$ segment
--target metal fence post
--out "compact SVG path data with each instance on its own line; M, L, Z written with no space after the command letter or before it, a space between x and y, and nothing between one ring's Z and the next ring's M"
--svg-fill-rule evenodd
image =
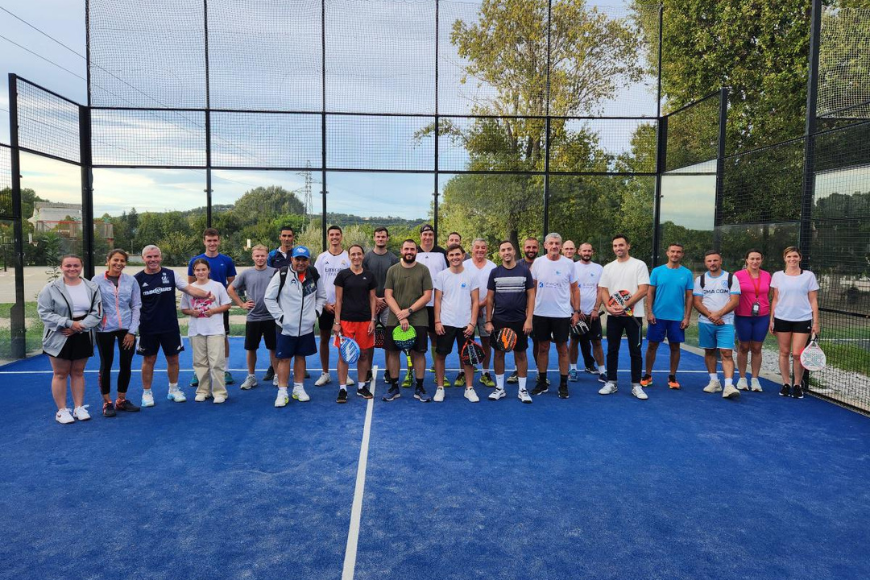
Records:
M91 128L91 109L86 106L79 106L79 128L82 216L82 236L84 264L83 276L89 279L93 278L95 266L94 247L93 171Z
M819 68L819 59L822 4L821 0L813 0L811 18L810 53L805 129L804 168L799 244L802 256L802 268L808 268L810 263L812 228L811 221L814 197L815 184L814 180L815 164L815 134L817 130L817 111Z
M10 162L11 176L14 250L15 303L11 309L11 354L13 358L24 358L26 354L26 331L24 309L25 296L23 268L25 263L24 256L23 223L20 165L17 77L14 73L9 73L8 79L10 142Z
M729 92L728 88L721 88L719 93L718 140L718 146L716 170L715 197L714 234L714 248L719 250L719 239L720 235L719 228L722 222L722 207L724 196L724 171L725 171L727 112Z

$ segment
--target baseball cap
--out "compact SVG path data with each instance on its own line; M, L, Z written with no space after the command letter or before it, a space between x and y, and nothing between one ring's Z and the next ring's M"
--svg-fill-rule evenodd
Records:
M307 247L303 246L295 246L292 252L291 258L297 258L297 257L309 259L310 261L310 252Z
M434 228L429 224L424 224L420 229L420 233L426 232L429 231L433 231L434 233Z

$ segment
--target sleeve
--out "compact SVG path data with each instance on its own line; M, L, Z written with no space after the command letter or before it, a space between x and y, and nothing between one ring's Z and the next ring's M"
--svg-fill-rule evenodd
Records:
M385 280L384 290L388 289L392 290L394 282L392 266L387 272Z
M638 285L650 285L650 280L649 271L645 263L639 260L637 267L637 279Z
M770 283L770 287L773 288L778 288L779 286L779 278L780 272L778 271L772 275Z
M314 267L318 272L322 277L325 273L322 271L323 257L324 253L321 253L316 259L314 265Z
M820 287L819 286L816 276L811 272L807 272L809 275L808 287L808 291L818 291Z
M657 279L659 274L659 270L658 268L654 268L651 273L650 278L649 285L653 287L656 287L658 283Z
M686 269L687 272L685 277L686 279L685 290L689 291L693 291L694 289L694 282L692 277L691 272Z
M479 281L478 276L475 274L470 277L470 285L469 283L470 290L472 290L476 289L480 290L481 287Z
M174 275L175 281L175 286L178 290L183 291L189 285L187 281L185 280L180 276L176 275L175 277Z
M237 276L237 272L234 261L232 258L227 257L227 277L233 277Z
M374 275L371 271L368 271L368 275L369 279L368 288L370 290L376 290L377 288L377 282Z
M263 302L271 316L273 317L280 326L283 318L283 312L277 300L279 286L281 276L278 274L272 276L264 294Z
M345 277L346 275L344 274L345 270L341 270L337 275L333 283L335 287L341 287L343 288L345 284Z
M141 298L141 290L138 281L134 278L132 279L131 298L131 324L128 330L129 334L137 334L140 322L142 301Z
M182 294L180 305L181 310L182 309L188 309L192 307L192 299L189 295L185 294Z
M240 273L233 281L230 285L238 292L243 292L246 288L245 284L246 272L251 270L247 270Z
M703 296L703 292L700 285L700 276L695 279L693 289L693 295L696 296Z
M495 291L495 269L493 269L489 274L486 287L487 287L488 292L492 292Z
M225 288L220 284L216 283L216 291L215 295L218 301L218 305L221 306L229 304L232 302Z
M428 268L423 266L424 270L424 274L422 282L422 291L433 290L433 284L431 274Z
M68 328L72 323L70 318L56 314L53 310L53 301L51 295L51 289L52 283L48 283L39 293L37 303L37 311L40 318L46 326L53 330Z
M194 277L193 268L193 263L196 258L196 256L189 261L188 266L188 270L187 275L192 277L193 275ZM179 290L181 289L180 287Z
M570 268L569 269L569 273L568 280L570 284L572 284L578 281L577 271L576 266L572 263Z
M740 281L735 273L732 278L732 284L730 290L730 295L739 295L742 293Z
M443 291L443 283L440 272L431 278L432 286L433 290Z
M273 250L267 253L267 259L266 263L268 267L273 267L273 260L276 250Z
M599 288L609 289L610 285L609 275L608 268L604 267L598 283Z
M527 269L525 273L526 281L526 290L528 290L534 288L535 286L534 280L531 274Z
M327 302L327 294L324 282L324 279L321 275L316 282L316 292L315 309L317 313L322 313L325 305Z

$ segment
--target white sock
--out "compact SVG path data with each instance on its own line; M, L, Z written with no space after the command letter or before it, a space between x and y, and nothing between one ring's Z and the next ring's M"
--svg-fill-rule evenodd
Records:
M717 373L709 373L709 376L711 380L718 381L718 377Z
M498 375L500 374L496 374L495 377L497 388L497 389L502 390L504 389L504 381L505 379L504 374Z
M248 378L253 378L257 379L256 378L255 374L251 373L249 373L248 376Z
M577 369L577 364L570 364L569 366L570 370L572 370L576 371Z
M345 391L347 390L346 385L342 384L344 385L340 385L340 389L341 391Z
M301 389L303 388L303 383L296 383L295 381L293 385L295 391L296 388Z
M603 374L606 373L606 369L604 365L598 365L598 368L599 374Z
M732 386L733 386L733 379L730 377L726 377L724 381L724 383L725 387Z
M526 385L527 377L518 377L518 381L519 391L525 391L526 389Z
M287 394L287 388L286 386L282 387L279 386L279 394L282 395L286 396Z
M178 389L178 384L176 383L169 383L169 390L173 391Z

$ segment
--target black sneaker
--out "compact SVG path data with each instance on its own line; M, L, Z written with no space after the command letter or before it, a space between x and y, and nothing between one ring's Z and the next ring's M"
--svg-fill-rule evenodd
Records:
M116 411L113 403L110 401L108 402L104 402L103 406L102 413L104 417L116 417Z
M797 399L800 399L804 398L804 390L802 384L798 383L793 386L792 392L792 396Z
M357 389L357 396L361 397L365 399L372 399L373 397L372 393L368 389L367 385L363 385L363 386Z
M569 393L567 385L560 385L559 389L558 390L558 397L561 399L568 399L569 397Z
M583 370L587 373L590 374L598 374L598 371L593 367L587 367Z
M385 384L389 384L392 382L389 370L385 370L383 378Z
M431 398L427 396L426 390L422 387L417 387L415 390L414 398L424 403L431 402Z
M367 373L367 375L365 381L367 383L371 382L373 378L372 372L370 369Z
M788 397L791 395L791 387L790 385L786 383L787 384L783 384L779 392L780 397L781 396Z
M394 384L393 383L387 393L382 399L383 401L388 402L392 401L401 397L401 393L398 385Z
M546 382L542 381L538 381L535 387L531 391L532 396L537 396L548 392L548 386Z
M114 405L115 410L119 411L128 412L139 412L140 408L127 399L118 399Z
M598 381L602 383L606 383L607 382L607 378L606 373L600 373L598 376Z
M515 384L518 383L518 375L516 371L515 371L506 379L507 383L511 384Z
M273 380L275 376L275 372L274 368L270 365L267 370L262 379L265 382L273 381Z
M347 402L347 390L345 389L339 389L339 392L337 397L336 402L340 404L343 404Z

